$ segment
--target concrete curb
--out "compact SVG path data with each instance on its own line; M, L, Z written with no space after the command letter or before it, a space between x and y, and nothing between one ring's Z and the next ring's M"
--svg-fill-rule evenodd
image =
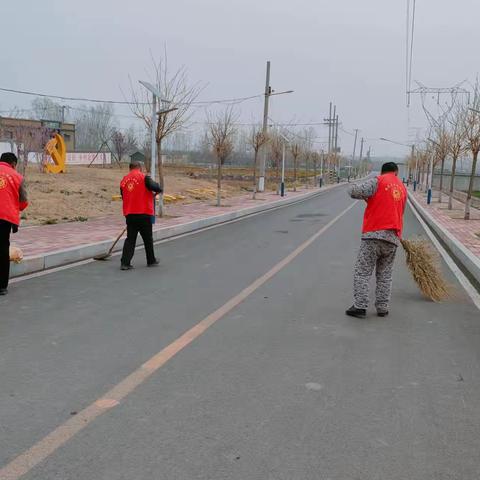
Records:
M266 212L277 208L295 204L320 195L339 186L346 185L341 183L327 186L292 198L286 198L266 204L246 208L231 212L160 229L153 232L155 242L217 225L261 212ZM107 251L114 239L114 238L105 241L83 245L36 256L27 257L19 264L11 263L11 278L17 277L65 265L89 259ZM124 245L120 241L114 252L120 251ZM136 245L142 245L141 241Z
M480 259L478 258L453 235L438 223L426 209L415 199L413 195L409 195L410 203L425 222L433 231L436 235L444 244L455 259L470 275L480 286Z

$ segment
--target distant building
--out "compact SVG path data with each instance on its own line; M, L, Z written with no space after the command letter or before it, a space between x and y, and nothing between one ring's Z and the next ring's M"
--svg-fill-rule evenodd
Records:
M33 130L31 131L44 129L48 132L59 132L63 137L65 141L68 153L75 150L75 124L54 121L44 120L23 119L19 118L0 117L0 142L15 143L16 132L21 128Z

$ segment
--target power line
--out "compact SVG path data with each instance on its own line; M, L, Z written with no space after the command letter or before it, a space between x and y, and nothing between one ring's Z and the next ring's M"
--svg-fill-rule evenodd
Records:
M412 72L413 49L414 43L415 18L416 10L416 0L413 0L412 17L411 39L410 44L410 49L409 70L409 91L411 86Z
M150 102L136 102L100 99L96 99L81 97L72 97L46 94L28 91L12 89L0 87L0 91L2 91L10 93L26 95L64 100L89 102L94 103L100 103L124 105L135 105L137 104L150 105ZM264 97L264 93L250 96L225 99L198 101L194 101L189 104L193 105L203 105L229 103L241 103L248 100Z

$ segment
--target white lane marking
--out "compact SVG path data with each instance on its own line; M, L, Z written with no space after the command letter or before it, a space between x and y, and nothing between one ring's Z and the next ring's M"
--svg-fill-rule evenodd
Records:
M414 215L425 231L429 238L441 255L445 262L466 292L467 292L475 306L480 310L480 294L456 264L448 253L434 235L428 226L416 210L409 199L408 201L409 206Z

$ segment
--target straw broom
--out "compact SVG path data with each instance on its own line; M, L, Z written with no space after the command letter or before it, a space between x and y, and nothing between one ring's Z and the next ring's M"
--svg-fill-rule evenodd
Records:
M439 302L450 297L450 290L448 284L444 279L440 270L438 259L434 254L428 242L420 239L412 240L403 239L401 242L406 255L406 264L412 275L414 280L421 291L426 297L436 302Z

